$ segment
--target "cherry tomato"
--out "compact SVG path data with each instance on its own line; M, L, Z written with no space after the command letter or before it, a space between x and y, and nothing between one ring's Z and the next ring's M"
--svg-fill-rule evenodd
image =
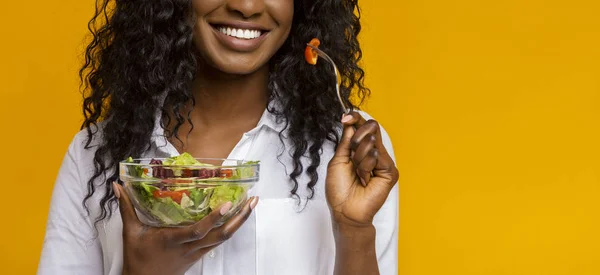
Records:
M233 174L233 171L230 169L221 169L220 172L220 177L229 178L231 178Z
M308 63L312 65L316 65L318 58L318 53L312 48L307 45L305 51L305 58L307 62ZM318 48L318 47L320 44L320 43L319 39L315 38L314 38L308 43L311 45Z
M174 201L179 204L180 204L184 193L188 196L190 195L190 194L188 190L174 191L164 191L156 190L154 191L153 192L153 196L156 198L165 198L169 197Z

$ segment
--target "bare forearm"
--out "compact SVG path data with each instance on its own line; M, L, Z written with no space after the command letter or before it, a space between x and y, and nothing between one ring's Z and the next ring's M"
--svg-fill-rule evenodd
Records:
M374 226L361 227L359 228L342 225L336 225L334 229L336 248L335 275L378 275L379 273L375 247L376 231Z

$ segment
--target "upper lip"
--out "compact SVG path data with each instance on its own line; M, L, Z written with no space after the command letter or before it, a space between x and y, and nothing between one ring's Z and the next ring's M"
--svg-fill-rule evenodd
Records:
M214 22L209 22L211 25L216 26L223 26L232 27L238 29L245 29L256 30L265 31L263 32L269 31L269 29L265 27L255 23L240 21L232 21L228 22L222 21L216 21Z

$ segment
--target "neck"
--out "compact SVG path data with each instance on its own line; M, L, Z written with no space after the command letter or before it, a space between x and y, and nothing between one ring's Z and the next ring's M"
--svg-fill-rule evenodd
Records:
M228 74L212 69L205 69L200 71L197 78L193 84L192 89L196 104L190 115L195 124L198 123L208 126L225 122L230 122L244 118L243 120L258 120L266 107L268 100L268 89L269 67L266 65L251 74L243 75L236 75Z

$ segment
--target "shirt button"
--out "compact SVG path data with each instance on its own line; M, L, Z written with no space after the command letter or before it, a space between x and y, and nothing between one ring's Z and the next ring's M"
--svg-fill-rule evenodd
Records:
M214 258L215 257L215 253L214 250L212 250L209 252L209 256L210 258Z

